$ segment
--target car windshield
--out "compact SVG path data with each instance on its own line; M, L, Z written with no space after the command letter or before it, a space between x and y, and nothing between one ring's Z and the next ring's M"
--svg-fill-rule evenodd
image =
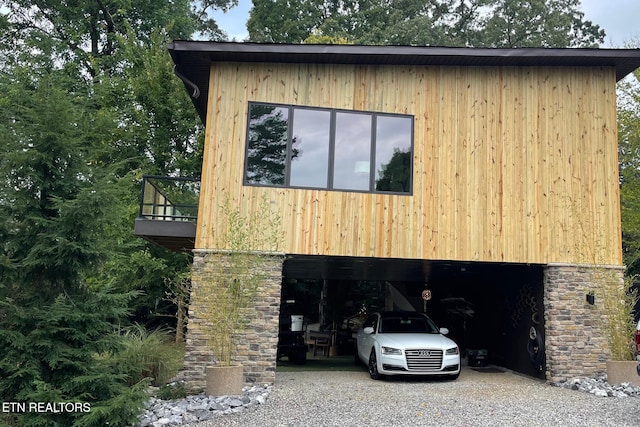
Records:
M389 317L383 317L380 322L380 326L379 333L439 333L439 331L435 324L428 318L421 316L391 316Z

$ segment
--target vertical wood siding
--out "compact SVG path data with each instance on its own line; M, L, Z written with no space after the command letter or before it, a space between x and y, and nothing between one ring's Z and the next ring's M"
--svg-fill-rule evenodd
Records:
M224 248L226 222L221 208L226 200L245 213L257 207L264 193L282 219L282 244L278 249L286 253L536 263L563 262L604 263L618 265L622 264L618 182L615 81L613 68L479 67L413 67L286 64L216 63L211 68L208 116L196 248ZM242 186L248 101L407 114L415 115L413 195L408 196Z

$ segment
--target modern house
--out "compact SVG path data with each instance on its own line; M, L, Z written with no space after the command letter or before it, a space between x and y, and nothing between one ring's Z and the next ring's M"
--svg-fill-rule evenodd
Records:
M225 205L249 216L264 199L281 220L276 231L281 238L278 247L254 248L271 254L269 271L236 359L244 364L246 380L267 383L274 381L282 284L289 280L323 280L340 289L356 282L378 293L381 283L389 284L418 310L427 309L423 291L429 290L428 312L437 322L450 329L463 348L487 348L495 364L552 381L603 371L610 350L603 325L605 284L594 271L620 281L624 271L621 249L615 83L640 66L640 51L588 49L506 49L333 45L287 45L178 41L169 44L170 55L207 129L195 232L178 244L194 253L192 293L187 340L187 373L194 388L204 382L204 367L212 359L200 329L202 315L199 294L203 272L219 259L208 255L231 249L226 243ZM157 241L169 245L172 238L181 239L173 230ZM152 233L162 236L162 225Z

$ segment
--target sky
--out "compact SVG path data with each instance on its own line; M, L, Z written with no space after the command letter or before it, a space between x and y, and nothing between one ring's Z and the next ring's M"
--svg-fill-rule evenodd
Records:
M640 38L640 0L582 0L582 10L585 14L585 19L590 20L604 29L607 35L601 47L624 47L625 43L635 38ZM252 4L252 0L239 0L239 5L225 14L217 12L213 15L219 25L227 34L230 40L242 41L247 37L246 22Z

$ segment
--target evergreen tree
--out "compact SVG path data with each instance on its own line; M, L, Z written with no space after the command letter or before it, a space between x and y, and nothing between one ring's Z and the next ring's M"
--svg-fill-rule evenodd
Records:
M12 74L0 74L0 112L6 119L0 125L5 141L0 152L0 173L4 178L0 186L0 219L3 238L0 247L3 262L0 268L0 297L0 345L3 349L0 359L0 397L3 401L50 402L85 402L102 410L101 422L95 412L90 416L96 418L92 423L80 412L13 414L19 425L102 425L109 419L132 422L146 396L140 386L131 388L127 381L129 376L124 366L109 366L108 356L117 352L118 344L113 322L124 322L130 296L106 291L89 292L83 279L100 265L104 247L100 234L116 201L111 195L109 171L92 165L86 99L77 81L52 64L39 69L15 67Z
M132 374L139 369L135 364L119 363L122 359L116 357L122 346L121 337L114 333L114 321L125 319L127 300L132 296L107 292L85 292L78 290L59 294L53 301L44 301L40 298L19 298L19 302L10 299L0 302L0 345L4 349L0 359L0 399L5 402L49 403L57 406L71 404L71 409L42 412L29 411L25 413L1 414L0 419L15 425L25 426L126 426L135 422L147 397L145 388L147 381L131 384ZM81 410L72 405L82 404Z
M110 169L109 191L117 192L118 203L105 214L111 217L100 234L102 245L108 249L100 253L99 268L93 269L87 279L95 290L103 283L110 283L122 292L140 288L145 295L137 299L134 313L137 320L146 324L166 321L168 315L176 310L175 305L166 301L167 283L176 283L175 277L181 276L190 266L190 257L185 254L175 254L144 241L133 235L133 223L138 211L141 174L185 176L197 177L200 173L203 139L203 127L181 82L173 73L173 64L166 49L166 42L174 38L185 39L196 33L217 39L224 36L207 14L211 8L227 9L236 3L231 0L217 0L204 2L135 0L127 3L113 1L60 3L46 0L36 1L0 1L0 66L10 75L20 68L27 74L37 74L51 68L63 69L76 88L76 96L83 99L85 161L99 170ZM0 254L0 264L8 259Z

